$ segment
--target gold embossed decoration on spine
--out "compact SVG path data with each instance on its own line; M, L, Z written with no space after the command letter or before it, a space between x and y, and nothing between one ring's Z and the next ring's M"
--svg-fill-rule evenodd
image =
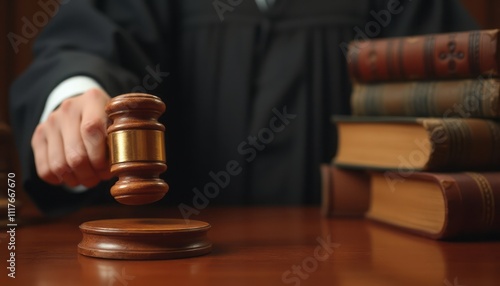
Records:
M157 121L165 109L165 105L158 97L147 94L134 93L117 96L110 101L105 109L111 122L107 130L111 168L111 173L120 178L111 189L112 196L122 204L133 205L140 205L154 202L162 198L168 190L168 185L158 176L167 169L164 139L165 127Z

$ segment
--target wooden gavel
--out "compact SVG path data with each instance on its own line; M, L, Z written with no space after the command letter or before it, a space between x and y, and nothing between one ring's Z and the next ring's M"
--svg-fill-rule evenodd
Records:
M106 112L111 122L107 130L110 161L110 170L113 175L118 176L118 181L112 186L110 191L112 195L118 202L128 205L139 205L151 203L159 200L167 193L169 186L158 176L167 169L164 137L165 127L157 120L165 110L165 105L158 97L148 94L132 93L118 96L111 99L106 108Z
M107 130L110 161L110 170L113 175L118 176L118 180L111 188L111 194L118 202L128 205L140 205L154 202L161 199L167 192L170 187L158 176L167 169L164 139L165 127L157 121L165 109L165 104L157 97L149 94L133 93L118 96L112 99L106 107L106 112L111 122ZM209 253L212 249L212 244L207 237L207 233L211 227L208 223L194 220L159 218L123 218L121 219L104 219L86 222L81 224L82 239L78 246L78 252L83 255L92 257L112 259L173 259L203 255Z

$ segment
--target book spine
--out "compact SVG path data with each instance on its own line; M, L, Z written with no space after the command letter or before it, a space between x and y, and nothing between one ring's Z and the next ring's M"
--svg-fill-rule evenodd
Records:
M433 235L427 234L435 239L444 239L474 237L484 237L488 235L493 235L500 234L500 179L497 172L486 173L467 173L433 174L425 173L419 175L430 177L437 181L440 185L444 195L446 204L446 213L445 224L441 232Z
M424 169L430 171L461 170L491 170L500 167L500 125L494 121L482 119L445 119L423 118L418 120L422 124L429 134L430 150L430 154L429 159Z
M354 81L365 82L434 79L457 78L467 78L485 75L497 76L499 72L500 58L500 47L498 41L499 30L484 30L480 31L474 31L409 37L393 38L365 41L354 41L349 44L348 57L348 67L351 77Z
M393 83L366 84L354 83L351 99L352 114L358 116L402 116L425 117L500 118L500 106L499 102L500 92L500 80L492 78L487 79L475 79L440 81L417 81Z

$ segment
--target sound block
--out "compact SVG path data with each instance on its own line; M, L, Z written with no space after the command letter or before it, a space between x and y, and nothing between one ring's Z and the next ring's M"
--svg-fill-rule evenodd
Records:
M99 220L86 222L80 225L80 229L83 235L82 241L78 244L78 252L83 255L92 257L112 259L131 259L142 260L183 258L203 255L209 253L213 247L207 237L207 233L211 226L205 222L192 220L186 222L182 219L148 218L132 218L130 219L115 219Z

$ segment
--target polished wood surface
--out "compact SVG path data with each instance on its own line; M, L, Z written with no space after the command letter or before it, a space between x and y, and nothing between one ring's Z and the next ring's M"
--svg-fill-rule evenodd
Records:
M157 119L162 115L166 107L159 97L147 94L138 93L122 94L111 99L106 107L106 112L111 122L107 130L111 169L111 173L120 179L112 186L110 191L112 195L118 202L128 205L141 205L150 203L160 200L167 193L169 186L158 176L167 169L166 160L164 136L165 127Z
M77 244L82 239L78 227L81 222L95 219L129 217L180 217L177 208L134 207L118 206L82 210L62 219L19 225L16 234L16 279L7 278L5 265L7 252L6 240L2 238L0 245L1 285L231 285L439 285L443 286L500 285L500 241L439 242L416 236L360 219L326 219L321 216L319 208L211 208L203 209L192 219L209 221L212 226L208 236L213 243L213 252L205 256L174 260L129 261L90 258L77 254Z

